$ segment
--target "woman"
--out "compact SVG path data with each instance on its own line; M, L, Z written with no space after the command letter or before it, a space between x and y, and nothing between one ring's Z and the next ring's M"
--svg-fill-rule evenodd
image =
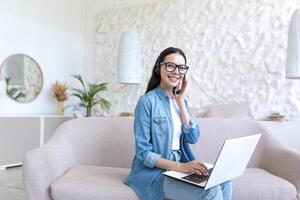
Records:
M132 188L141 199L146 200L157 200L165 198L169 199L192 200L200 199L219 200L227 200L231 199L231 182L227 182L207 190L176 180L171 179L161 174L166 170L173 170L186 173L194 173L202 175L207 175L207 168L202 162L196 161L194 156L190 149L188 144L193 144L197 142L199 137L199 130L197 125L192 118L185 96L188 81L185 77L189 67L186 66L186 57L181 49L170 47L161 52L156 61L152 72L152 76L148 84L146 94L140 97L135 110L134 130L136 143L136 154L133 161L131 171L125 182L128 185Z

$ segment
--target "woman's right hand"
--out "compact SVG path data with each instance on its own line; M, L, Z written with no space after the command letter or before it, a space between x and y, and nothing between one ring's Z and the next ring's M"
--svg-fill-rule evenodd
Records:
M208 169L205 164L196 160L193 161L185 163L178 163L177 170L175 170L181 172L186 173L194 173L200 175L208 175Z

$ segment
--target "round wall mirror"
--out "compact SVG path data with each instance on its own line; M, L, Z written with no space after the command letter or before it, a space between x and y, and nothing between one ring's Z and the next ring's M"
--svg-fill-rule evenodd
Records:
M31 57L27 55L23 54L13 54L5 59L0 68L1 80L5 81L6 85L6 95L12 99L18 102L23 103L29 102L35 99L40 93L43 86L43 77L42 72L39 66L35 60Z

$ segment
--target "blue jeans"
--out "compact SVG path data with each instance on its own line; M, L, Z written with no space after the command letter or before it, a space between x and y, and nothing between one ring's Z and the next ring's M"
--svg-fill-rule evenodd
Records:
M168 199L177 200L227 200L231 200L232 192L232 185L231 180L206 190L203 189L196 186L195 186L164 176L163 187L164 194L164 198ZM179 151L172 151L172 153L171 160L179 162L178 161L180 160L180 156L181 152Z

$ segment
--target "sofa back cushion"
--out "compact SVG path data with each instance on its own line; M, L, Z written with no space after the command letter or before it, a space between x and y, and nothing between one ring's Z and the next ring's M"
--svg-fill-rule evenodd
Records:
M215 104L209 105L207 108L207 112L202 116L205 118L233 118L242 119L240 118L247 119L251 119L249 105L248 103L231 103L227 104Z
M119 167L131 167L131 163L135 153L135 141L133 129L134 117L91 117L89 118L81 118L68 121L58 128L54 136L49 142L53 141L62 137L66 137L66 139L71 145L76 159L79 164L84 164L108 166ZM223 143L226 139L249 135L256 134L261 132L259 124L255 120L241 119L204 118L195 118L200 128L200 138L197 144L190 146L198 159L202 161L213 163L215 160ZM254 167L258 165L262 149L262 141L260 141L252 157L248 166Z
M58 128L53 138L49 141L59 139L59 137L67 137L72 147L78 163L83 164L108 166L119 167L131 167L131 163L135 153L135 145L133 129L133 117L91 117L87 118L80 118L68 121Z
M197 123L200 128L200 138L197 144L191 146L193 151L198 159L205 162L214 163L222 146L224 141L227 139L256 134L261 133L261 129L257 122L253 120L245 119L233 119L211 118L196 118ZM263 142L264 141L260 140L256 148L248 165L250 167L257 167L260 161L263 146Z

